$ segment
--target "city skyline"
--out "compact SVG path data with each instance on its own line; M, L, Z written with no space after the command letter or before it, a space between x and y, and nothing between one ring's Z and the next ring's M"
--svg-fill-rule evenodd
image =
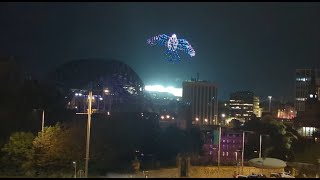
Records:
M268 95L289 100L294 100L294 81L296 69L317 67L320 54L318 52L320 23L316 20L320 18L320 6L316 3L168 3L34 3L1 3L0 23L3 24L0 34L0 56L13 56L38 78L62 64L76 59L89 58L111 58L120 60L126 63L136 71L145 84L159 84L166 86L182 87L182 81L191 79L199 72L201 80L207 80L216 84L220 90L220 99L228 99L230 93L239 90L249 90L266 99ZM153 35L162 33L171 34L175 33L182 38L187 38L197 52L196 56L192 58L182 55L182 62L175 64L168 63L161 48L150 48L145 41Z

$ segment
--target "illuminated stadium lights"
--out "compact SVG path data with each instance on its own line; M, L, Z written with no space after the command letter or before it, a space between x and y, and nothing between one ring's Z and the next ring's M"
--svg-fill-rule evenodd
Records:
M166 92L174 95L175 96L182 97L182 88L175 88L171 86L167 87L163 87L162 85L146 85L145 88L146 91L162 92Z

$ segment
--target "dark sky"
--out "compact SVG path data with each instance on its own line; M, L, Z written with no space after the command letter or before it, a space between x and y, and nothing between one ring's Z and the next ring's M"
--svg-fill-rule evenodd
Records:
M218 85L221 98L227 98L230 92L237 90L251 90L263 100L269 95L288 98L293 97L294 73L296 68L309 68L319 65L320 48L320 3L190 3L68 3L59 3L0 3L0 56L13 55L23 62L27 68L38 76L44 74L60 64L76 59L92 57L99 58L111 58L121 60L133 68L146 84L157 84L181 86L182 80L190 79L191 76L195 77L198 71L201 79L212 81ZM146 40L151 37L162 33L170 35L175 32L178 37L187 39L193 46L196 52L196 56L192 58L182 54L182 61L177 64L170 64L165 59L164 48L147 46Z

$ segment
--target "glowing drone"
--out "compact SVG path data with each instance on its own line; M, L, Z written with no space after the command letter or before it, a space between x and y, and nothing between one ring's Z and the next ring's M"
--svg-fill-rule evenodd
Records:
M184 39L177 39L177 36L174 34L170 37L164 34L163 34L151 38L147 40L148 44L152 46L157 45L159 45L167 47L166 54L168 55L170 63L171 62L175 62L180 61L180 57L178 54L177 50L183 51L184 52L188 54L192 57L195 56L195 52L191 45L190 46L189 42Z

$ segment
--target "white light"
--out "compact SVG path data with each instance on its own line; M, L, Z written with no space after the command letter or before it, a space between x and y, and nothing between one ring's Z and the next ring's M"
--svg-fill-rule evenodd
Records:
M196 121L200 120L198 119L200 118L196 118Z
M207 118L206 120L205 118L205 122L208 122Z
M273 98L271 97L273 96L268 96L269 99Z
M170 118L170 115L167 115L166 117L167 119Z
M223 119L226 115L225 114L221 114L221 116Z
M104 99L100 97L99 99L102 101Z
M78 96L80 94L76 93L75 92L75 96Z
M174 120L174 117L171 118Z
M182 97L182 88L175 88L171 86L167 87L163 87L162 85L146 85L145 88L146 91L161 92L165 92L173 94L175 96Z
M164 119L164 116L161 116L161 119Z
M82 96L82 94L80 93L77 95Z
M107 114L110 115L110 112L108 110Z
M310 98L313 98L313 94L310 94Z

